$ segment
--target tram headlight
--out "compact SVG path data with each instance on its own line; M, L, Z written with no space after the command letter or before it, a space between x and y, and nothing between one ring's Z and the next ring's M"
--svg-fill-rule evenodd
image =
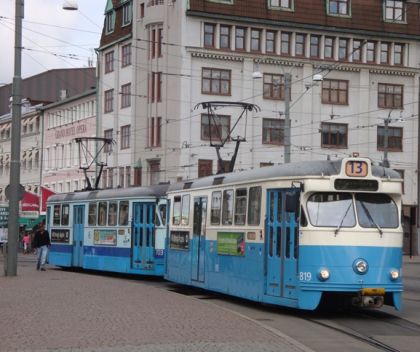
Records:
M356 259L353 265L353 267L356 273L361 274L365 274L368 270L368 264L366 260L362 259Z
M398 270L392 269L390 272L391 281L392 280L396 280L398 279L400 275Z
M325 281L329 279L330 275L330 274L329 270L325 268L321 268L318 273L318 276L321 281Z

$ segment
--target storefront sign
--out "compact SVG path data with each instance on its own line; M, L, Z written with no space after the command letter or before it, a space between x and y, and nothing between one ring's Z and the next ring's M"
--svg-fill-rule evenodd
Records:
M94 244L97 245L105 245L116 246L117 244L117 231L115 230L94 230Z
M51 232L51 242L60 243L69 243L70 237L70 231L67 229L52 229Z
M244 233L226 232L218 232L217 237L217 254L228 255L243 256L245 252L245 246Z
M60 139L65 137L69 137L86 133L87 129L87 128L86 124L81 124L83 125L74 126L61 129L56 131L55 133L55 137L56 139Z

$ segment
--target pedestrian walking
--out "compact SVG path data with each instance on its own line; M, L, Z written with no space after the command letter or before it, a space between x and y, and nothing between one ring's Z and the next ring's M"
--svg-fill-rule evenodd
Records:
M23 252L24 254L28 254L29 252L30 238L29 232L26 232L23 238L23 250L24 248Z
M37 270L46 271L45 266L47 258L48 252L48 250L51 244L49 234L47 230L45 230L45 225L41 224L38 230L36 231L34 239L34 247L37 248Z

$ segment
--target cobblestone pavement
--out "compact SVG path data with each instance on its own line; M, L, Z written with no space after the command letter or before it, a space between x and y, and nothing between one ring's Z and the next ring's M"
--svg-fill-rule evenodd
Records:
M5 277L3 271L3 258L0 259L0 351L102 351L106 352L123 351L159 352L204 351L221 352L310 351L304 346L282 334L266 329L263 325L212 305L200 300L161 289L155 285L146 285L142 279L135 280L68 271L50 267L44 272L35 270L35 259L33 255L19 256L18 273L17 277Z

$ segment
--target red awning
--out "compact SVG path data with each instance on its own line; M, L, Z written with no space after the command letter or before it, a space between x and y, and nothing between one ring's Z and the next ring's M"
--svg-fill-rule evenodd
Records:
M21 210L24 211L39 211L39 196L30 192L25 192L23 197L21 201Z
M45 212L47 208L46 204L48 199L50 196L56 194L53 191L45 187L41 186L40 188L41 194L41 211L44 212Z

